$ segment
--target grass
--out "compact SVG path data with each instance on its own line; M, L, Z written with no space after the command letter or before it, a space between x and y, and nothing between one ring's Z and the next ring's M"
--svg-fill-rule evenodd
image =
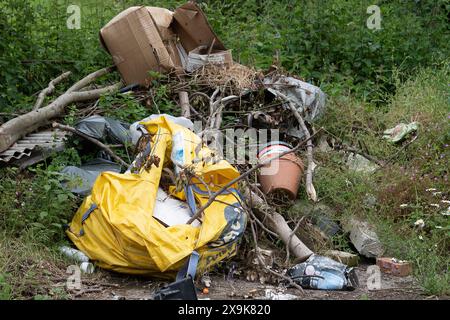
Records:
M319 124L329 130L333 135L366 149L370 154L382 160L389 159L393 153L397 155L386 167L370 175L355 174L343 168L344 161L342 154L332 153L317 153L319 165L315 178L315 184L322 200L335 208L339 219L355 215L366 218L374 224L389 255L412 261L414 265L414 274L426 293L437 295L450 295L449 267L450 225L448 217L441 214L449 205L441 201L449 198L448 167L450 152L449 100L448 81L450 74L449 63L444 63L436 69L421 70L415 78L403 83L397 83L397 93L391 98L389 103L381 108L377 108L348 96L332 96L326 115ZM401 122L407 123L418 120L420 126L417 139L410 145L403 149L398 145L393 145L381 138L382 131ZM365 206L365 200L370 195L376 196L377 201L374 206ZM422 230L413 225L417 219L423 219L426 225Z

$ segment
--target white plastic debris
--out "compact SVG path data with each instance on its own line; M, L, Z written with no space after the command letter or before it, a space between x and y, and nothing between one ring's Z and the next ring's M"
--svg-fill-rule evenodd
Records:
M418 130L418 124L417 122L413 122L409 124L407 124L401 123L394 127L395 128L388 129L383 132L383 138L388 140L393 143L396 143L401 141L409 134Z
M419 219L413 224L417 227L421 229L423 229L425 227L425 223L423 219Z
M162 188L158 188L157 196L153 213L153 217L169 227L172 226L182 224L186 224L191 217L191 212L186 202L181 201L172 197L166 193ZM196 227L200 226L199 220L198 222L197 220L192 223L192 226Z
M210 276L205 274L206 275L203 275L201 279L201 283L207 288L210 288L211 286L211 281L212 283Z
M89 262L89 257L87 256L82 252L76 249L65 246L61 246L60 248L60 252L64 254L67 257L79 263L88 262Z
M94 273L95 269L95 267L92 263L88 262L84 262L80 264L80 269L83 273L87 274L91 274Z
M354 154L352 153L348 156L347 160L347 164L350 170L357 172L364 173L371 173L377 170L379 166L366 158L358 154Z
M269 300L298 300L299 298L298 296L277 291L276 289L265 289L265 298Z

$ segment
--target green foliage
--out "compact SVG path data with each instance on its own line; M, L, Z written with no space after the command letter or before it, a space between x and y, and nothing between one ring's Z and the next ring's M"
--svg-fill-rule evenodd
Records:
M4 274L0 274L0 300L7 300L11 299L11 288L7 281L6 277Z
M35 173L34 177L28 177L17 173L16 168L7 168L0 171L1 178L0 192L2 196L0 200L0 230L7 230L11 236L29 238L35 242L52 245L64 239L63 226L69 222L78 202L76 197L68 191L62 188L60 182L62 178L58 171L66 164L77 164L76 153L71 149L54 157L52 163L47 166L39 165L35 169L31 168L29 170Z
M315 156L320 165L315 174L315 185L322 200L335 208L340 219L356 215L369 220L377 226L380 238L387 249L387 254L413 262L415 275L421 285L428 293L438 295L449 294L449 262L448 251L450 247L450 221L442 213L449 205L440 200L449 199L448 184L448 160L450 156L448 82L450 75L449 62L440 65L438 69L423 69L414 78L402 83L397 81L396 93L384 108L373 108L371 104L362 103L351 97L331 97L327 112L318 125L326 128L334 135L345 141L361 146L371 155L384 161L396 155L388 166L371 175L362 175L346 171L344 154L316 152ZM420 125L417 139L406 148L404 144L393 145L381 138L382 131L399 123L399 122L419 121ZM369 195L375 196L377 200L375 205L369 207L365 201ZM424 219L425 228L419 228L413 225L419 219ZM333 239L335 244L341 246L343 238Z
M366 11L368 6L374 4L371 0L322 0L319 4L316 0L298 1L291 0L273 1L249 0L237 2L211 0L200 2L214 30L233 53L236 60L262 68L270 67L276 54L285 69L310 81L324 85L337 82L364 97L383 99L383 93L394 90L394 70L398 69L406 78L422 66L430 66L448 56L450 42L447 16L448 4L447 0L429 1L375 1L381 8L381 30L370 30L365 24L370 15ZM113 1L93 2L89 0L70 1L66 0L36 1L5 0L0 3L0 110L9 111L20 108L29 108L33 99L31 95L45 87L50 79L67 70L74 71L73 79L77 79L95 69L112 63L111 59L101 47L98 38L98 30L123 9L136 4L131 1ZM78 4L81 9L81 29L68 29L65 22L69 17L67 10L68 4ZM161 1L153 1L147 5L174 8L185 1Z
M103 95L100 99L98 105L99 108L105 110L105 115L115 119L130 123L140 120L148 116L148 110L138 101L133 96L129 94L124 94L118 93L114 95Z
M213 27L228 47L234 50L235 57L243 62L265 68L269 67L273 60L273 56L278 52L283 67L289 71L317 83L344 83L361 95L379 99L381 93L393 90L393 69L398 68L408 76L420 66L427 66L449 55L449 38L446 1L376 1L382 10L381 30L370 30L365 24L370 15L365 12L374 1L345 1L341 0L305 1L266 1L252 0L242 2L207 1L204 6Z

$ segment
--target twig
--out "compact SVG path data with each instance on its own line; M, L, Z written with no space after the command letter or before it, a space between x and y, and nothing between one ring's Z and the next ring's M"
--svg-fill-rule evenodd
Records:
M249 211L251 216L256 223L265 231L271 235L277 238L281 237L280 236L274 232L268 229L254 214L250 209Z
M181 116L188 118L190 118L190 106L188 93L185 91L180 91L179 94L180 105L181 111Z
M72 127L65 125L60 124L54 121L52 125L55 129L56 128L76 134L89 141L101 148L103 149L117 161L124 166L127 167L130 165L127 163L118 156L106 145L96 139L92 138L76 129Z
M115 69L115 65L110 67L104 68L96 71L88 75L76 83L66 91L66 93L70 93L81 90L81 89L85 87L93 81L102 76L106 74L107 74Z
M302 217L297 223L295 227L292 231L290 235L289 236L288 242L286 245L286 252L287 250L286 256L285 265L287 265L289 261L290 255L290 247L292 239L292 238L296 233L301 224L304 219L304 217Z
M375 163L381 167L385 165L385 162L382 161L358 149L342 144L343 149L349 152L353 153L358 154Z
M401 152L405 149L418 138L418 133L414 138L409 141L404 145L394 154L380 166L383 167L385 166L397 157L400 153ZM378 168L377 169L378 171Z
M307 140L307 158L308 162L306 178L306 189L308 196L312 201L317 202L317 194L312 181L313 179L313 173L315 165L313 158L313 146L310 138L311 135L305 124L304 120L296 108L293 102L285 95L277 91L277 95L286 101L287 101L290 108L296 118L302 129L304 133Z
M307 139L303 141L293 148L284 152L280 153L276 156L259 163L258 164L239 176L229 182L223 187L212 195L208 200L206 204L201 207L197 212L186 224L191 224L194 220L202 214L206 208L207 208L214 202L215 198L221 194L225 191L231 186L248 176L252 173L260 168L269 164L274 160L278 159L288 154L295 152L308 141L313 138L316 134L320 132L320 130L314 134Z
M303 288L296 283L289 277L280 273L277 272L269 268L263 261L261 257L259 252L259 248L257 244L258 243L255 229L253 223L251 223L251 225L252 233L255 244L255 249L257 258L260 264L267 270L271 273L278 277L283 279L289 282L289 284L297 289L303 294L304 294L304 292Z
M212 42L209 48L207 54L208 59L210 54L211 54L213 47L215 43L216 38L213 38Z
M39 94L36 102L33 108L33 110L35 110L39 109L42 105L46 96L52 93L55 89L55 85L56 85L71 75L71 71L69 71L62 74L56 78L50 81L47 87L48 88L43 89Z

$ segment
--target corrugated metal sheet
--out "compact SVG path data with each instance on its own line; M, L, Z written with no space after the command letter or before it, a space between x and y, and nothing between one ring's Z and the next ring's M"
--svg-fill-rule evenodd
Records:
M67 134L67 132L60 130L56 129L52 130L48 129L48 130L30 134L18 141L7 150L1 153L0 154L0 162L7 162L18 160L31 155L34 150L47 150L45 151L56 149L54 150L61 149L64 145L64 138Z

